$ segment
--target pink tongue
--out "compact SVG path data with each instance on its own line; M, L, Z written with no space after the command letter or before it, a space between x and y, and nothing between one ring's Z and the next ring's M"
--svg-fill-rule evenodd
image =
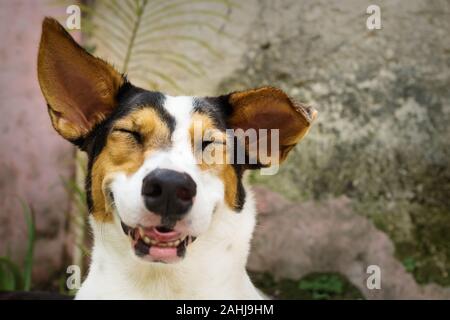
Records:
M149 255L156 259L165 260L163 261L173 260L177 259L177 248L175 247L163 247L151 246L149 251Z

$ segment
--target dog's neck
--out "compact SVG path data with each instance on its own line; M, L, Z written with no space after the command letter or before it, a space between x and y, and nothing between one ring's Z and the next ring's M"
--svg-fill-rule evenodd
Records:
M94 245L89 274L77 295L77 299L222 299L257 299L261 297L250 281L245 268L249 251L251 237L255 223L255 209L252 195L247 191L247 199L242 211L238 213L232 211L224 206L219 207L214 214L210 229L189 246L185 258L180 262L173 264L164 264L148 263L137 258L131 250L129 242L125 235L117 232L117 226L112 223L108 224L99 224L92 218L91 223L94 233Z

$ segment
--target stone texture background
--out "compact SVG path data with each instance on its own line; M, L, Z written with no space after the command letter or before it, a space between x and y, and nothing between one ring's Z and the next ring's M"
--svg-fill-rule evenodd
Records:
M244 56L244 65L231 77L223 81L219 87L225 91L242 87L269 84L279 86L299 100L316 106L320 115L315 127L276 177L253 176L255 182L267 186L296 201L310 200L319 203L343 196L349 199L349 205L355 213L368 218L391 238L395 246L394 255L409 268L419 283L438 283L446 286L450 285L450 240L448 231L450 226L450 147L450 130L448 125L450 114L450 40L447 33L450 28L450 5L448 1L379 1L382 18L382 30L370 31L365 28L365 8L373 2L355 1L343 1L332 3L325 1L283 1L283 5L273 1L260 1L257 10L258 18L247 36L249 47ZM363 241L364 232L352 239L356 243Z
M230 21L221 27L233 37L223 37L201 28L189 31L200 36L223 54L221 59L213 59L203 51L183 43L173 45L203 62L206 72L203 77L193 77L168 68L167 72L177 77L185 94L211 95L265 85L279 86L299 101L315 106L319 111L319 117L308 137L294 150L276 177L264 177L255 173L250 177L256 185L261 214L248 267L253 270L269 271L279 278L298 278L314 271L336 271L344 275L369 298L449 298L450 273L450 130L448 125L450 116L450 3L445 0L336 1L250 0L228 10ZM23 248L22 212L13 197L19 194L32 203L40 230L38 246L39 258L37 268L45 271L50 260L54 266L63 265L61 258L65 219L61 213L69 211L68 197L57 177L71 175L73 164L71 160L72 149L52 131L38 90L34 66L42 15L64 15L64 10L52 11L42 2L21 1L12 3L1 2L1 30L4 35L0 53L5 70L0 77L0 106L3 116L0 120L1 174L0 251L10 245L19 258ZM366 269L369 264L380 265L382 272L382 290L370 291L365 287ZM369 31L366 27L366 9L371 3L381 6L382 30ZM108 54L99 46L96 53L108 59ZM196 3L199 8L208 9L209 4ZM171 89L161 84L160 89L172 93Z
M365 298L370 299L450 299L450 288L432 284L422 285L417 283L413 276L395 256L395 245L385 233L377 229L370 220L354 211L352 207L352 202L347 196L319 201L293 202L285 199L279 194L262 187L255 187L259 216L248 266L250 270L258 272L268 272L278 279L300 279L311 273L322 272L338 272L344 276L359 289ZM379 265L381 273L381 290L369 290L366 285L369 275L366 270L372 265Z

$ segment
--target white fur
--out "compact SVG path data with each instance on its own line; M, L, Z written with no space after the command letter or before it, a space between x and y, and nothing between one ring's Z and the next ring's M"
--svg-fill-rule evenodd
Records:
M245 270L251 238L255 223L255 208L253 198L248 188L245 205L242 211L237 213L228 208L224 201L224 188L222 180L210 172L200 170L195 163L188 131L191 124L192 97L166 97L165 108L176 120L176 127L172 135L172 147L168 150L161 150L150 155L136 172L130 176L120 173L111 178L109 188L113 191L115 200L114 223L102 223L91 218L91 224L94 235L94 245L89 273L77 295L76 299L261 299L261 296L251 282ZM149 216L141 196L141 186L143 178L155 168L166 168L188 173L197 184L197 195L190 211L179 225L190 234L198 236L197 240L188 246L185 258L179 262L171 264L153 263L145 261L135 255L130 245L130 241L121 229L120 220L129 225L133 226ZM154 215L152 219L160 219Z
M187 248L186 257L180 262L173 264L158 264L146 262L136 257L130 248L129 240L123 233L118 224L100 224L92 219L91 224L94 230L95 242L89 274L77 295L77 299L261 299L260 295L250 281L245 269L251 237L255 222L254 204L251 195L247 193L247 200L243 210L239 214L224 207L219 208L215 213L209 229Z

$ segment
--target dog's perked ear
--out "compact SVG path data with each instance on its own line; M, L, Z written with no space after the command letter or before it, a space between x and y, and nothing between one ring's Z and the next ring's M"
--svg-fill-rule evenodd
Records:
M256 89L232 93L227 96L228 100L228 104L231 109L227 119L227 127L234 129L241 129L245 131L249 129L255 129L257 136L257 142L258 148L265 144L270 158L273 129L278 129L279 141L277 155L274 160L278 163L282 162L286 159L287 155L294 147L306 134L317 115L317 111L311 107L296 103L286 94L282 90L271 87L264 87ZM246 155L250 157L257 158L257 164L254 166L246 166L249 168L258 168L273 164L273 162L269 163L260 160L260 152ZM247 152L249 152L249 141L245 141ZM261 139L266 139L266 142L263 144ZM263 135L264 132L268 132L266 136Z
M38 76L41 89L47 102L52 123L57 132L66 139L79 145L82 140L94 127L112 112L116 105L116 96L119 89L125 81L124 77L106 62L91 55L75 42L72 38L56 20L46 17L42 26L42 33L39 50L38 61Z

